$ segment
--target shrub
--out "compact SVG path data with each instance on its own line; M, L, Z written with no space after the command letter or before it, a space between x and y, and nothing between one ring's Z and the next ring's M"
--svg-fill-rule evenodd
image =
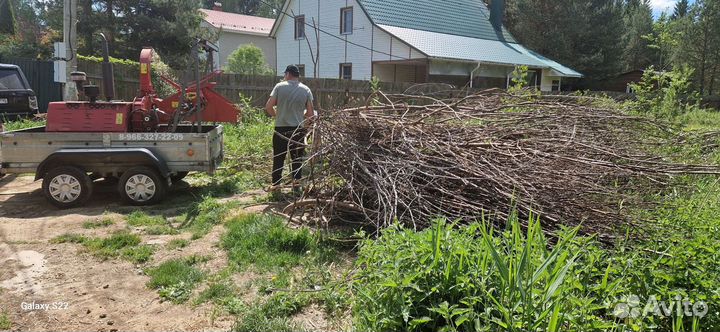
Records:
M250 75L273 75L274 71L266 65L265 58L262 49L252 44L248 44L239 47L239 48L232 52L228 58L228 65L226 69L230 72L234 73Z

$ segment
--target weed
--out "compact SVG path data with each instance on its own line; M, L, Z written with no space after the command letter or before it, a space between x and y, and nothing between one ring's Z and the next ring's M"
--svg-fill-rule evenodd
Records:
M201 292L198 297L194 302L197 304L201 304L210 301L214 303L219 304L228 299L233 297L236 291L230 284L220 282L211 284L208 288Z
M43 126L46 124L45 120L25 119L16 120L7 122L1 121L5 119L0 116L0 123L3 123L3 127L5 131L13 131L26 129Z
M233 332L269 331L282 332L297 332L302 331L299 327L292 323L288 317L280 317L272 318L265 316L261 311L251 310L240 317L236 322L232 329Z
M144 232L149 235L175 235L179 234L179 231L171 226L167 225L152 225L154 226L149 226L145 228Z
M123 249L120 253L121 257L131 262L139 264L148 262L151 258L154 252L154 247L147 245L140 245L142 246L128 247Z
M221 246L229 252L229 258L237 267L242 269L252 265L261 270L270 270L285 269L299 264L306 254L318 250L318 238L307 229L291 229L286 227L283 219L267 215L245 215L232 220L227 224L228 231L221 240Z
M82 227L86 229L93 229L106 227L110 226L114 224L113 220L109 218L102 218L104 219L99 219L92 221L88 221L84 223L83 223Z
M12 327L12 323L9 317L6 312L2 312L1 314L0 312L0 330L10 330Z
M149 226L166 225L167 223L165 218L161 216L151 216L141 211L135 211L127 216L127 221L129 225L134 226Z
M184 239L174 239L170 241L166 244L167 249L172 250L186 247L190 243L188 240Z
M52 243L71 243L82 244L88 251L91 254L102 259L107 259L119 257L135 263L144 263L150 260L154 251L153 246L139 246L141 240L139 236L125 231L120 231L106 238L89 238L81 235L73 234L65 234L55 238L50 241Z
M213 226L223 222L224 219L229 210L232 206L228 204L222 204L217 199L207 196L203 198L203 200L191 207L185 221L181 227L191 231L193 240L201 238L209 232Z
M154 268L147 269L146 272L151 278L147 285L153 289L157 289L161 297L166 300L169 300L175 303L182 303L188 300L192 291L198 283L204 278L204 273L200 270L193 266L202 260L195 256L192 256L184 259L178 259L167 261Z
M50 243L60 244L63 243L72 243L79 244L84 243L87 239L86 237L81 235L75 234L64 234L50 240Z

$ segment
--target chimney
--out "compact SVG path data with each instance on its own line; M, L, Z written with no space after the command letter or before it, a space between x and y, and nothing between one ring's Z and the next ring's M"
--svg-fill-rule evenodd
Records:
M214 2L212 10L217 11L223 11L222 7L222 3L220 2Z
M496 30L501 30L502 27L503 17L505 13L505 0L492 0L490 7L490 20L492 24Z

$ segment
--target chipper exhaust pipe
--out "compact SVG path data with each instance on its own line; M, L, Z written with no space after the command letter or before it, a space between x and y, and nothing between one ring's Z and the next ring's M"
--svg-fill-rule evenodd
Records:
M114 79L114 73L113 66L109 59L109 48L107 39L103 32L98 34L103 38L103 60L102 64L103 86L104 91L106 99L108 102L112 100L115 94Z

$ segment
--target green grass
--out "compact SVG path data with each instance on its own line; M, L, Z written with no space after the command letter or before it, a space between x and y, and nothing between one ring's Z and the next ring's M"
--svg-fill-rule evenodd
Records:
M0 330L10 330L12 327L12 322L6 312L2 312L1 314L0 312Z
M211 284L208 288L202 291L194 301L195 304L202 304L208 302L212 302L216 304L220 304L229 300L233 298L238 291L235 287L225 282L217 282Z
M249 306L240 314L232 331L240 332L249 331L302 331L302 327L293 324L290 318L294 315L301 312L305 308L311 304L311 297L307 294L288 294L277 294L268 298L261 302Z
M185 239L173 239L167 243L166 248L170 250L174 250L176 249L183 248L189 245L190 241Z
M200 270L194 266L204 259L194 256L183 259L178 259L167 261L154 268L147 269L146 274L152 278L147 284L147 287L158 290L161 298L177 303L182 303L188 300L193 290L200 281L204 278L205 274Z
M284 219L267 215L257 215L253 214L235 218L227 223L227 233L222 237L221 246L228 251L229 259L237 268L244 269L252 265L261 271L284 269L299 265L302 260L309 259L321 258L327 261L336 258L336 250L330 246L321 245L322 238L317 234L311 233L307 228L297 229L291 229L286 227Z
M102 218L104 219L99 219L97 220L84 222L82 226L85 229L93 229L106 227L110 226L114 224L113 220L109 218Z
M154 252L153 246L139 245L142 242L139 236L125 231L121 231L104 238L89 238L81 235L73 234L65 234L55 238L50 241L52 243L69 243L82 244L90 254L101 259L122 258L134 263L144 263L150 260Z
M149 235L175 235L179 234L179 231L171 226L167 225L152 225L154 226L149 226L145 228L144 232Z
M153 216L147 214L141 211L135 211L130 214L126 218L129 225L138 227L145 226L149 226L166 225L167 223L166 219L162 216L157 215Z
M209 232L214 226L223 222L227 214L233 206L234 203L221 203L216 199L207 195L202 200L191 207L185 218L185 221L180 228L189 230L192 234L192 241L201 238Z

